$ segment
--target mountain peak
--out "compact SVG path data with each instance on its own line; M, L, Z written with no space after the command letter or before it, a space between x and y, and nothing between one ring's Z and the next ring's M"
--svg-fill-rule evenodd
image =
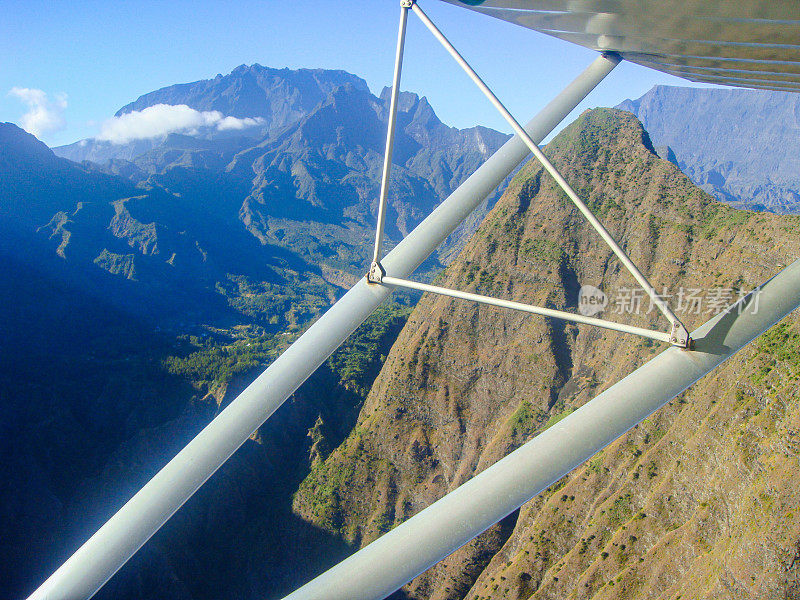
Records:
M242 64L238 66L232 70L231 75L237 75L242 73L251 72L260 72L265 70L265 67L264 67L258 63L253 63L252 65Z
M613 332L488 309L474 303L428 294L418 303L389 354L360 412L354 432L311 471L294 496L295 513L351 543L364 545L458 486L594 397L607 382L619 379L658 350L652 343ZM680 444L707 418L712 403L746 415L739 371L731 370L695 395L696 405L678 406L671 415L658 414L496 528L406 586L408 597L431 598L427 590L460 590L447 597L515 598L558 598L580 589L580 597L598 597L622 577L630 583L624 590L648 590L666 563L677 573L686 553L657 553L665 544L684 544L712 578L724 562L730 538L753 539L749 520L744 528L726 527L723 511L709 513L716 522L710 543L695 552L692 534L683 541L658 523L678 523L691 532L701 499L683 499L685 480L676 479L676 452L702 466L691 443L682 453ZM696 187L673 165L656 157L641 125L629 113L601 108L586 113L557 136L545 151L658 290L750 288L798 254L792 221L775 215L738 212L715 201ZM477 232L441 275L441 286L572 311L577 309L579 289L588 283L605 291L611 301L606 315L624 311L624 322L650 328L662 328L660 316L643 305L627 312L618 303L634 280L537 161L530 161L519 172ZM716 433L721 444L729 440L731 456L739 456L738 422L720 415L716 423L737 423ZM694 466L685 472L722 481L730 474ZM714 483L714 490L726 489L726 503L742 498L739 485ZM710 316L684 308L681 317L692 328ZM671 589L688 590L697 583L696 569ZM763 550L754 550L753 573L763 573ZM718 549L719 562L705 563L709 549ZM685 592L686 597L702 597L702 591ZM775 364L773 345L765 358ZM758 242L766 236L784 243ZM728 381L724 398L720 381Z
M604 148L638 145L642 145L653 154L658 155L647 132L637 118L629 112L620 109L602 108L596 108L583 113L548 145L553 153L567 146L571 147L588 158L593 158Z
M411 114L414 120L434 120L438 123L440 122L432 107L425 96L420 97L418 94L406 91L401 91L398 96L398 112ZM380 99L388 111L391 96L391 87L385 85L380 94Z
M218 111L225 115L239 118L258 117L266 119L270 127L282 127L296 120L298 114L306 114L328 96L333 89L348 83L359 89L369 91L366 82L361 78L341 70L271 68L255 63L251 65L241 64L226 75L218 75L214 78L170 86L142 95L135 101L121 108L116 116L143 109L156 104L185 105L200 111Z
M35 160L39 162L50 159L56 159L50 148L33 135L25 131L13 123L8 122L0 123L0 157L8 161L13 157L23 157L27 160Z
M299 122L328 100L332 92L341 87L369 94L369 88L362 78L341 70L271 68L255 63L251 65L241 64L226 75L218 74L216 78L169 86L146 94L117 111L116 117L159 104L188 106L198 111L216 111L227 117L242 119L258 119L258 136L267 137ZM117 145L90 140L57 148L58 155L77 162L88 160L101 163L114 158L133 159L161 143L159 138L134 140L133 144ZM229 138L231 133L212 130L206 134L214 139Z

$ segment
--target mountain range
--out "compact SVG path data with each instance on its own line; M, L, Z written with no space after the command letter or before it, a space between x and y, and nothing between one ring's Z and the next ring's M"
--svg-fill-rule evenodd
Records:
M0 450L5 458L0 469L0 599L17 599L29 593L366 269L373 232L388 101L387 89L375 97L360 78L341 71L271 69L253 64L209 80L159 89L120 109L118 117L170 105L249 121L237 130L207 126L119 143L95 139L52 150L12 124L0 124L0 404ZM436 297L398 296L366 322L99 593L97 598L179 600L279 598L555 423L659 350L648 341ZM508 518L397 593L395 600L534 598L793 598L800 592L800 525L793 490L798 484L797 319L792 317L718 371ZM548 154L657 287L750 290L799 254L800 224L795 217L734 209L693 185L712 148L692 171L681 144L651 135L630 112L599 108L585 113L547 145ZM579 286L588 282L611 294L634 284L546 174L529 162L425 268L444 285L575 311ZM442 124L425 98L402 92L386 245L395 243L508 137L483 127L458 130ZM640 326L657 326L654 311L613 315ZM680 313L690 327L710 316L700 310Z
M20 598L120 501L182 445L319 313L366 271L374 232L388 96L374 97L360 78L342 72L275 70L253 65L206 82L168 88L142 98L122 112L170 102L262 119L259 125L230 134L211 128L119 144L88 140L71 148L88 153L68 161L11 123L0 124L0 332L0 400L4 408L2 446L9 475L2 478L4 501L0 514L5 536L0 552L2 598ZM103 592L113 597L180 598L265 595L297 585L312 566L286 571L286 565L303 564L292 547L255 555L251 544L234 560L228 535L259 531L327 542L290 513L290 488L308 466L311 440L305 435L324 414L328 439L346 434L379 360L406 313L401 305L377 318L299 392L296 400L241 453L253 457L249 467L220 472L203 494L226 495L231 476L245 503L227 514L230 520L206 543L228 557L224 565L196 551L189 524L170 526L168 536L184 545L178 561L174 549L162 553L158 539ZM443 125L424 97L402 93L386 244L394 244L508 137L483 127L459 130ZM190 521L216 519L206 498L182 511ZM252 570L251 560L264 575L232 583L230 569ZM257 492L271 479L287 484L271 493ZM282 459L269 452L274 440L287 451ZM331 561L346 546L331 538ZM253 115L253 103L270 106Z
M259 139L299 121L327 99L329 94L343 85L350 85L359 91L368 93L369 89L361 78L343 71L301 69L297 70L267 68L257 65L241 65L225 76L219 74L213 79L169 86L144 95L117 111L115 118L158 105L178 106L184 105L199 111L218 111L227 116L245 119L259 119L260 123L247 131L250 139ZM89 139L54 149L58 155L79 162L86 159L99 164L115 158L130 160L163 143L163 136L157 136L125 144ZM228 137L213 128L204 128L201 137L218 140ZM189 139L198 139L197 134Z
M263 119L262 125L233 135L212 130L194 136L176 132L123 144L87 140L55 150L57 154L74 160L66 161L11 124L2 125L5 164L2 208L29 233L34 229L70 267L113 275L120 291L110 296L130 309L164 317L185 312L187 294L198 304L226 304L251 318L261 310L253 305L271 305L282 326L298 324L292 307L277 308L287 297L297 301L301 290L309 295L307 305L313 314L366 271L375 220L388 98L371 96L363 80L340 71L278 70L254 65L211 80L166 88L146 95L119 111L122 115L166 102ZM480 126L462 131L443 125L424 98L402 93L387 228L388 244L395 243L508 137ZM56 188L40 206L30 206L27 200L58 174ZM126 289L134 287L148 297L165 300L152 308ZM31 168L19 168L22 160Z

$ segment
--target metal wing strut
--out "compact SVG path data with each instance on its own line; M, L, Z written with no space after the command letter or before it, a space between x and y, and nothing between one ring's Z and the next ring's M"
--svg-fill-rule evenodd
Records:
M683 348L690 347L691 341L687 329L628 256L525 130L414 0L400 0L401 10L385 153L373 259L367 278L370 283L404 287L575 322L633 334L668 343ZM508 301L436 286L422 284L389 274L380 263L393 145L396 127L397 102L403 58L408 10L413 11L495 107L546 170L650 297L651 301L670 322L670 331L661 332L567 312Z

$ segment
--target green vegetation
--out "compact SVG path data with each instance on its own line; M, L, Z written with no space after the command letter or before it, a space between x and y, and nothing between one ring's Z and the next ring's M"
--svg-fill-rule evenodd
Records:
M632 514L632 501L630 492L616 498L612 504L608 509L609 524L612 528L616 529L631 518Z
M347 389L365 397L387 354L390 346L405 323L412 308L395 303L379 307L367 321L351 335L338 351L328 359L327 364Z
M705 239L713 239L720 229L730 229L733 234L748 221L752 214L747 211L737 210L721 205L713 204L709 204L701 217L701 233Z
M110 252L105 247L100 254L93 260L94 264L114 275L120 275L131 280L136 280L136 271L134 263L134 254L130 254L122 255Z
M465 260L463 269L462 274L463 280L465 285L469 284L473 282L479 270L478 264L470 261ZM434 281L434 283L439 283L439 281Z
M291 273L282 273L293 277L289 281L278 283L257 280L244 276L227 274L226 280L215 283L216 291L225 297L230 307L275 332L288 330L297 331L310 321L318 317L335 299L331 286L323 280Z
M412 309L405 305L394 303L379 308L328 360L323 367L339 390L345 390L353 395L355 404L352 408L354 419L385 359L390 347L406 320ZM341 446L344 450L345 460L334 457L319 462L312 467L295 494L295 498L301 497L308 503L315 524L330 531L338 531L343 525L340 509L341 492L354 480L357 468L361 468L363 461L367 461L367 471L375 471L378 465L375 458L363 452L363 428L356 424ZM381 532L388 531L393 524L393 515L381 514L372 523ZM331 446L339 446L338 441Z
M354 479L357 461L337 461L327 460L319 463L313 468L301 484L294 496L302 495L312 501L311 508L315 523L319 526L330 531L337 531L342 525L340 506L340 499L338 490L346 486L348 482ZM358 434L354 432L345 442L346 448L358 442L355 438Z
M386 510L373 520L373 524L378 532L381 534L385 533L389 531L393 528L394 523L393 510Z
M792 378L796 380L800 374L800 334L791 322L780 322L760 337L756 343L760 365L756 373L751 377L754 384L761 385L764 380L779 363L787 366L787 370L792 374Z
M523 240L520 251L527 258L536 259L548 263L559 263L566 258L566 253L558 243L551 240L538 238L536 239L527 238Z
M589 198L588 193L582 197L587 198L587 204L592 211L600 218L606 218L611 211L625 211L622 206L607 195L602 195L598 198Z
M179 347L185 356L167 356L161 363L168 373L185 377L197 386L212 389L228 384L234 376L250 370L260 365L265 365L276 357L278 349L286 344L276 336L265 335L258 338L239 340L229 344L223 344L215 337L199 337L195 335L182 335L178 337Z
M588 461L587 466L587 471L594 473L599 474L607 470L603 465L602 450L593 458Z
M545 424L542 430L543 431L548 429L562 420L574 411L574 409L569 407L559 413L551 415L547 422Z
M495 277L497 273L487 270L480 270L479 280L478 284L480 289L488 291L492 289L494 283Z
M560 149L568 148L575 154L579 163L588 163L595 162L600 154L608 150L605 144L607 140L619 137L621 124L619 111L615 109L603 108L597 108L580 116L547 146L549 155Z
M351 482L355 481L357 468L364 468L368 472L375 472L381 467L386 467L385 463L365 453L362 438L363 430L357 425L342 444L344 451L344 460L339 457L320 462L312 468L295 493L294 499L301 497L308 502L316 525L330 531L338 531L343 525L341 510L341 490L346 490ZM385 513L377 517L374 523L381 533L389 530L393 523L393 518Z
M541 420L542 416L542 412L534 407L529 401L523 401L511 416L508 421L513 437L528 437L534 432L537 425Z
M180 335L177 339L177 352L162 359L162 366L168 373L186 378L197 387L212 390L228 384L234 376L245 373L259 366L266 367L300 332L276 334L266 333L263 328L251 327L242 332L236 331ZM411 308L396 303L381 307L328 359L326 365L344 388L364 398L384 359L389 347L407 318Z

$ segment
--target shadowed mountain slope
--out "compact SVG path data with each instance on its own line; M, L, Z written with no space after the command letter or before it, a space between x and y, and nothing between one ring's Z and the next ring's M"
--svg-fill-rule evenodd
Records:
M387 107L350 75L350 79L291 115L288 122L263 138L172 134L147 147L128 145L130 160L117 158L100 165L67 161L12 124L0 124L0 405L0 450L7 459L2 465L0 519L4 542L0 547L0 599L23 598L251 380L366 269L373 228ZM280 597L351 550L345 542L291 514L291 496L307 472L346 436L407 312L395 305L375 315L171 521L97 597L178 600ZM388 243L393 243L466 176L468 165L481 163L507 136L481 128L461 131L441 125L426 100L404 93L404 131L399 134L401 163L396 164ZM424 171L408 162L427 153L441 166Z
M319 270L308 265L298 253L260 242L247 232L237 217L239 206L222 197L170 192L160 185L137 185L121 177L104 173L90 163L80 165L58 157L35 138L11 124L1 124L0 135L8 142L0 147L0 225L6 233L0 245L11 256L46 269L52 276L89 290L100 298L135 314L166 322L181 316L185 320L204 312L218 316L237 309L238 291L220 292L218 286L238 276L285 290L288 281L300 278L323 306L335 293L319 274ZM27 256L29 243L61 259L55 262L39 255ZM193 179L183 177L184 193Z
M540 496L407 586L404 592L417 599L710 598L774 598L793 589L800 527L794 490L800 483L797 439L800 410L792 382L796 379L798 321L794 317ZM659 351L661 347L643 339L426 294L418 304L395 343L347 439L309 474L294 497L295 513L350 542L363 545L436 500L593 397ZM797 218L734 210L702 192L674 165L658 157L640 123L629 113L599 108L583 114L548 146L549 155L656 287L674 295L670 301L691 330L721 306L764 281L800 253L800 222ZM441 285L562 309L575 310L579 285L599 286L611 298L605 317L642 326L667 326L644 298L636 314L632 280L552 180L531 163L518 174L475 235L439 279Z
M35 227L47 222L54 213L73 206L98 194L113 197L120 197L133 194L136 188L132 183L100 172L96 167L79 165L56 156L45 144L12 123L0 123L0 174L3 180L0 189L0 218L10 220L23 227Z

